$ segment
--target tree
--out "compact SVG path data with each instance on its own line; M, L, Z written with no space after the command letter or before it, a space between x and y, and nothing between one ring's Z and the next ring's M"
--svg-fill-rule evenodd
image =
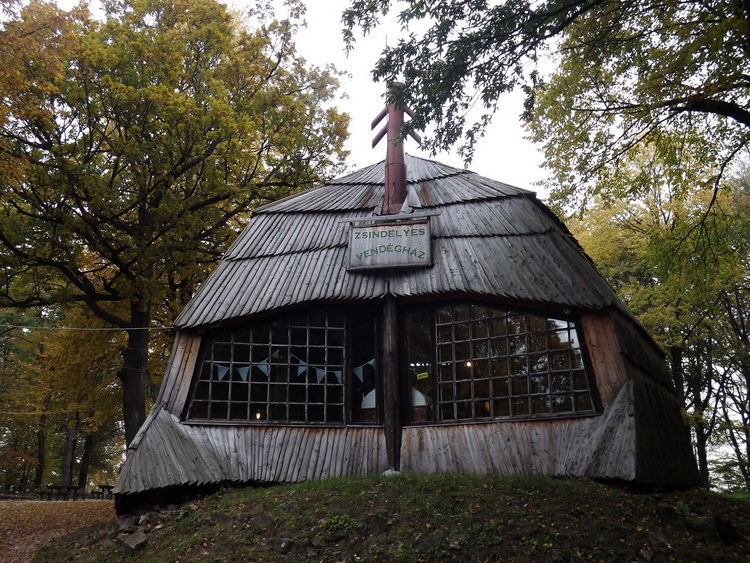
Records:
M348 118L327 107L337 84L332 72L308 68L293 48L294 23L274 20L252 31L216 0L114 0L104 3L105 20L92 20L84 6L66 12L50 4L36 0L1 25L0 42L8 54L0 68L0 304L19 307L75 301L110 325L124 329L127 335L120 372L126 440L130 442L145 418L150 332L157 309L166 301L184 301L205 275L206 265L216 260L252 206L305 188L338 170ZM292 2L291 17L299 17L302 9Z
M739 0L691 1L661 0L507 0L489 3L485 0L439 1L405 0L398 16L403 28L426 26L424 33L412 33L384 51L373 72L375 79L404 82L405 103L416 112L409 126L420 130L433 123L436 133L425 145L433 149L447 148L463 138L462 154L470 161L474 144L499 106L501 95L521 86L527 94L525 119L535 122L535 139L545 144L547 163L557 171L556 187L578 186L592 171L611 162L648 134L668 127L672 123L698 127L717 144L719 172L746 143L750 132L750 73L747 53L750 49L750 4ZM356 27L368 33L395 3L391 0L354 0L343 16L345 39L353 45ZM553 73L544 73L550 63L539 63L543 55L551 53L558 69ZM476 105L484 111L474 124L467 123L467 112Z
M750 490L750 282L748 267L750 252L750 200L747 172L737 180L738 188L731 206L733 217L732 242L729 249L742 258L736 265L735 282L719 292L718 301L722 315L722 337L717 344L723 351L722 364L726 374L721 390L723 398L721 405L723 446L728 445L732 455L729 464L724 459L724 468L733 470L739 477L729 477L729 482L741 483L745 490ZM728 470L722 476L727 477Z
M735 466L741 469L746 447L750 446L750 420L746 403L747 383L742 375L742 361L750 350L734 326L741 326L748 320L746 296L736 294L747 286L749 249L743 235L750 226L737 183L726 183L718 193L709 179L713 174L710 153L693 152L689 167L677 169L656 156L667 149L644 144L629 150L628 166L621 166L616 173L597 176L600 193L583 216L569 222L574 234L630 309L656 339L671 362L676 391L683 403L685 417L692 427L699 469L705 485L710 485L710 449L717 444L735 444ZM676 146L682 146L678 137L673 137ZM730 297L733 305L731 310L726 307Z
M15 325L33 326L41 324L40 319L24 311L0 309L0 396L0 489L16 492L37 488L41 484L46 467L44 454L46 450L44 427L45 423L44 405L48 396L47 386L36 378L30 369L41 348L39 334L10 328Z

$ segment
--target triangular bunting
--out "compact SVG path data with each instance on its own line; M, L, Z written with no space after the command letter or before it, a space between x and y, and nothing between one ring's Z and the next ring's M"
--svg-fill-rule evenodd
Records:
M248 381L249 372L250 368L248 367L239 367L238 366L237 371L243 382L244 381Z
M215 365L217 373L217 379L222 381L229 371L229 367L219 365Z

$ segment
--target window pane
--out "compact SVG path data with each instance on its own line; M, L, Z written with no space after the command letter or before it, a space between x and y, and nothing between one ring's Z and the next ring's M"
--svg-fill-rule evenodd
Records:
M510 416L510 404L508 399L498 399L493 402L493 415L496 417L506 417Z
M535 376L529 377L529 383L530 393L534 394L545 393L548 391L548 386L547 375L541 376Z
M247 411L248 405L246 402L240 403L236 403L231 403L230 418L233 420L247 420Z
M234 344L233 357L234 362L250 363L250 354L251 348L249 345L239 344Z
M469 340L471 336L470 327L470 323L466 322L462 322L454 325L454 333L456 342Z
M511 380L511 391L514 396L528 395L529 391L528 378L524 377L512 377Z
M438 343L448 343L453 341L452 325L440 325L437 330Z
M575 410L578 412L588 412L593 410L590 393L575 393Z
M507 377L509 374L509 370L508 359L504 358L499 359L494 359L491 364L492 368L492 372L493 376L498 377Z
M377 423L379 419L377 375L376 368L376 330L375 319L370 315L353 317L349 326L351 343L349 348L349 352L351 356L349 380L351 384L349 389L351 406L350 412L353 422L362 423ZM336 354L331 358L338 358ZM337 420L334 416L331 420Z
M452 381L455 379L454 372L454 366L453 362L442 362L439 366L440 381Z
M326 422L333 422L340 423L344 421L343 410L343 406L335 405L330 405L326 407L327 409Z
M455 400L455 396L454 385L451 383L444 383L440 385L441 395L441 401L451 402Z
M472 397L472 385L470 381L464 381L456 384L456 398L460 400L469 399Z
M467 321L471 319L471 306L467 305L457 305L453 307L453 322L458 323L462 321Z
M572 391L571 381L571 377L570 373L556 373L551 375L551 392L556 393L567 392Z
M588 389L588 385L585 373L582 371L575 371L573 374L573 384L575 390L584 390Z
M474 398L482 400L490 398L490 384L489 380L476 380L474 383Z
M558 413L564 413L573 411L572 397L569 395L556 395L552 397L552 408L553 412Z
M532 414L547 414L550 412L549 401L549 397L545 395L541 396L531 396L531 404Z
M492 397L505 397L509 396L510 392L509 387L509 383L507 378L498 378L492 380Z
M311 329L309 335L309 344L312 346L326 346L326 333L325 329Z
M454 358L453 346L451 342L448 344L442 345L442 344L438 346L438 362L451 362Z
M489 337L489 332L488 321L483 318L480 320L474 321L472 324L472 337L476 339L483 339Z
M238 401L247 402L248 398L248 394L249 386L243 383L233 383L231 392L232 394L232 401Z
M209 415L211 419L226 420L228 417L228 403L224 402L218 402L212 401L210 404L210 413Z
M231 358L231 344L223 344L217 343L214 345L213 356L213 361L223 361L228 362Z
M506 320L504 316L499 318L495 318L490 321L490 328L491 336L500 337L507 335Z
M214 381L212 385L211 392L211 396L212 400L226 401L229 397L229 382L220 382Z
M455 365L455 374L456 380L464 380L471 379L473 374L473 363L470 361L463 362L457 362Z
M253 329L252 336L252 340L253 344L262 344L270 342L270 333L269 335L270 328L266 326L264 327L257 327Z
M471 355L470 357L474 360L481 358L489 358L489 340L482 338L484 339L478 340L473 340L471 348Z
M455 345L454 354L454 358L459 361L464 360L470 360L472 357L471 348L471 344L468 340L464 342L457 342Z
M474 373L476 378L485 379L491 377L490 364L489 360L480 359L473 362Z
M190 414L190 418L197 419L203 419L208 418L208 402L206 401L194 400L191 406Z
M463 420L470 419L474 418L472 408L472 402L457 402L456 405L457 414L456 419Z
M440 404L440 414L441 420L448 421L455 420L456 418L454 407L456 403L450 403L446 404Z
M491 407L491 402L488 400L484 401L478 401L474 402L474 406L475 410L474 414L474 418L480 419L489 418L492 416Z
M514 397L512 400L512 416L524 416L529 414L529 410L528 397Z
M289 330L288 326L276 326L272 328L272 341L278 345L285 344L289 344Z

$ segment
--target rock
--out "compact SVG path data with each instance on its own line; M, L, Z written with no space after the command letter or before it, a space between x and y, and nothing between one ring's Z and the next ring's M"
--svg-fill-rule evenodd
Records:
M734 542L739 541L742 539L740 534L730 520L725 519L721 517L715 517L716 523L716 530L719 537L722 541L729 542Z
M388 468L381 474L384 476L393 476L398 475L401 473L400 472L392 468Z
M144 531L138 528L134 533L130 534L120 534L117 539L123 544L128 547L133 551L143 546L147 541L147 537Z
M134 532L137 528L138 522L140 518L138 515L127 515L129 516L124 516L119 519L117 524L119 532L130 533Z
M289 538L281 538L279 548L280 553L284 554L289 553L294 546L293 540Z
M668 504L661 503L656 506L656 510L657 516L659 520L666 523L678 521L679 517L679 512L672 506Z
M705 517L694 518L687 521L687 527L697 535L707 539L719 539L726 542L740 541L741 537L731 521L717 516L707 516Z
M716 526L714 517L710 516L704 517L699 517L691 519L687 521L687 525L690 530L696 532L713 532L716 530Z
M435 533L426 535L416 541L415 546L414 546L418 552L429 554L434 554L439 547L441 542L443 538L439 535Z
M454 551L461 551L461 546L465 541L462 535L454 532L451 532L448 539L449 541L448 549Z
M99 541L99 546L103 548L108 549L112 548L114 546L114 542L112 539L106 538L105 539L100 542Z

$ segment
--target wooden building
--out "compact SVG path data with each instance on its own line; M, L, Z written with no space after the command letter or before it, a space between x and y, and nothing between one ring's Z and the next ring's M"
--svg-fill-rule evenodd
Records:
M437 162L390 153L387 160L255 211L248 225L176 321L178 335L155 407L131 445L115 491L120 507L171 490L229 482L272 483L399 471L577 476L679 486L698 484L697 471L667 366L659 349L615 295L563 224L531 192Z

